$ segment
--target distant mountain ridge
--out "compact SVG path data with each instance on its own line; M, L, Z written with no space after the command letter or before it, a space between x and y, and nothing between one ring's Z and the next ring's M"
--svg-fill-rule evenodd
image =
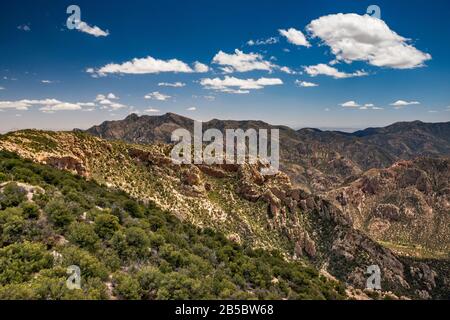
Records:
M324 191L332 189L342 184L345 180L372 168L386 168L400 160L410 160L420 156L435 157L450 156L450 122L436 123L425 123L418 121L396 123L386 127L378 128L370 128L350 133L335 131L322 131L318 129L306 128L298 130L294 130L286 126L276 126L260 121L249 120L243 121L213 119L203 123L204 130L211 128L222 130L229 128L253 129L268 129L275 128L280 130L280 136L282 168L290 177L294 183L301 185L313 191ZM123 120L104 122L87 130L87 133L109 140L121 140L132 143L170 143L171 134L174 129L183 128L193 131L193 120L173 113L169 113L159 116L139 116L135 114L130 115Z
M409 150L409 155L413 156L422 155L427 152L434 155L450 154L450 122L434 123L425 123L420 121L404 122L398 122L388 126L369 128L351 133L339 131L324 131L314 128L304 128L297 130L292 129L286 126L274 125L258 120L225 120L213 119L203 123L204 129L215 128L219 129L234 128L276 128L282 130L284 136L316 140L322 142L337 140L337 142L355 142L359 137L365 143L379 146L386 145L386 140L381 143L380 137L388 138L388 142L392 143L394 138L401 139L400 143L405 143ZM136 143L145 143L170 142L171 129L178 128L193 129L194 120L174 113L167 113L160 116L138 115L133 113L122 120L106 121L99 125L93 126L85 131L91 134L110 140L116 139ZM392 150L393 153L399 153Z

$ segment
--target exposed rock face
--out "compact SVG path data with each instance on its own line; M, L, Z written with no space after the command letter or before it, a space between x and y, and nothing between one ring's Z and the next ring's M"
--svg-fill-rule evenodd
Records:
M342 211L352 218L355 227L365 232L373 238L388 242L406 244L413 246L419 246L427 250L446 253L450 252L450 205L448 200L450 196L449 190L450 178L450 159L420 158L412 161L402 161L386 169L373 169L365 173L358 179L341 188L332 191L326 194L326 197L333 201Z
M437 275L435 271L432 270L429 266L424 263L420 263L417 267L411 267L410 273L415 277L413 278L419 279L423 281L428 290L427 289L428 292L433 290L436 286L436 279Z
M43 162L51 166L58 168L58 169L70 171L82 176L87 177L88 175L88 171L80 160L70 156L58 157L51 157L44 158Z
M193 186L198 186L202 185L202 180L200 176L200 170L195 166L189 166L187 169L182 171L182 181L188 185Z
M380 204L376 207L374 215L379 217L383 219L387 219L389 221L399 221L401 218L400 209L396 206L392 204Z
M307 232L302 232L300 238L296 243L295 248L295 252L296 256L302 256L304 251L310 258L314 258L316 255L316 246L314 241L312 240Z

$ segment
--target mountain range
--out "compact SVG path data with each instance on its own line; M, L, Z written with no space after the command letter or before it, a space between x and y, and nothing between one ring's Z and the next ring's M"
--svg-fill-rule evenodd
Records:
M262 164L226 165L179 165L172 163L170 156L172 131L178 128L193 129L194 120L171 113L160 116L139 116L133 113L121 121L108 121L84 131L58 132L27 130L13 132L0 136L0 149L17 154L23 158L68 171L111 189L120 190L144 203L153 203L181 220L201 228L210 228L220 231L233 243L282 253L285 259L310 263L324 276L343 282L347 287L346 296L353 297L368 294L357 290L366 288L366 267L377 264L381 269L383 293L390 292L394 297L429 298L445 298L449 296L450 208L450 122L429 124L420 122L399 123L383 128L372 128L351 133L322 131L315 129L294 130L284 126L275 126L259 121L225 121L214 119L203 124L204 129L280 129L281 172L274 176L263 176L258 172Z

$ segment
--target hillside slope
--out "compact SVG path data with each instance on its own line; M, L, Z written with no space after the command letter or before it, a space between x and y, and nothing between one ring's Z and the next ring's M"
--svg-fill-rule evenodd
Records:
M418 158L414 160L401 161L386 169L373 169L366 172L356 180L342 187L327 193L328 198L332 199L337 206L347 214L352 217L353 225L368 234L374 239L395 245L401 245L410 250L409 254L414 254L414 251L427 255L438 256L448 256L450 249L450 158Z
M383 271L383 289L414 297L441 296L441 290L446 291L449 285L446 275L431 272L427 265L417 261L407 261L375 242L353 227L350 218L329 201L323 198L311 195L305 190L294 187L287 176L282 173L272 177L262 177L255 166L246 165L238 166L232 165L214 166L174 165L168 156L170 149L169 145L132 145L121 142L104 140L79 132L47 132L27 130L13 133L0 137L0 149L15 152L26 158L62 169L68 170L107 186L122 190L138 199L154 202L160 207L171 212L181 219L200 227L211 227L224 233L228 239L236 243L247 243L253 247L278 250L288 259L310 261L319 268L324 268L339 279L355 287L364 288L366 279L365 272L368 265L378 264Z
M202 230L159 209L151 203L145 204L134 200L124 193L112 190L72 174L23 160L11 153L0 152L0 299L274 299L342 299L346 297L344 286L336 281L325 278L304 262L286 261L279 253L251 249L227 240L221 233L208 229ZM79 266L81 273L80 289L69 289L66 285L66 268L73 265Z

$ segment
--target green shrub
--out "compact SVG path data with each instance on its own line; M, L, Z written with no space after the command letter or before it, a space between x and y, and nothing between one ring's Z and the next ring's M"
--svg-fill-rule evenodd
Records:
M20 283L29 280L33 274L43 269L52 267L53 257L46 250L44 244L26 242L24 243L16 243L0 249L0 284L3 285L13 283Z
M67 246L62 248L61 252L63 259L63 265L66 266L75 265L79 267L81 271L82 278L91 278L95 277L103 279L107 279L107 269L98 259L98 258L92 255L88 251L72 246Z
M13 182L12 182L4 186L2 192L0 192L0 207L4 209L10 207L16 207L26 199L26 192L23 188L19 187L17 183Z
M50 221L57 227L62 228L67 227L74 219L73 213L69 209L67 204L64 200L60 199L51 200L45 207L44 210L48 216Z
M83 248L87 249L92 250L99 241L99 237L95 231L93 225L87 223L79 222L73 222L68 229L68 239L72 242Z
M143 211L140 207L136 201L132 200L126 200L123 204L123 209L127 212L133 217L141 218L144 216L144 212Z
M28 219L35 219L39 217L39 208L35 203L29 202L23 202L20 206L21 210L22 209L24 217Z
M114 275L114 284L115 282L114 290L114 294L123 299L132 300L136 300L141 299L142 291L139 283L137 279L132 278L130 275L122 273L118 273Z
M112 236L119 228L120 227L119 220L116 216L109 214L99 214L95 219L95 231L101 238L106 239L110 239Z

